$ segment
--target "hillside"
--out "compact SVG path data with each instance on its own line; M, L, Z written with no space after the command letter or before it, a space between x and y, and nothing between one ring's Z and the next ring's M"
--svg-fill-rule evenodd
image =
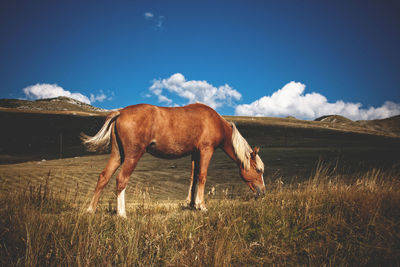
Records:
M341 128L346 128L357 131L362 131L369 132L373 134L381 134L389 136L400 136L400 115L384 119L370 120L365 120L353 121L349 119L342 116L336 115L330 115L324 116L314 120L325 124L335 126L340 129Z
M358 123L364 127L369 129L386 132L388 135L399 136L400 132L400 115L389 118L380 120L359 121L356 123Z
M55 98L44 99L34 100L36 101L13 99L0 99L0 107L4 110L15 111L30 112L34 112L49 113L53 112L57 113L62 112L66 113L71 112L79 112L92 113L107 112L107 110L101 109L85 103L76 100L68 97L57 97Z
M223 116L228 120L238 123L257 125L265 125L289 128L304 128L320 130L321 129L325 129L342 132L348 132L383 136L394 137L400 137L400 116L397 116L381 120L361 121L353 121L342 116L334 115L319 117L313 121L297 119L293 117L282 118L268 117L256 117L234 116Z

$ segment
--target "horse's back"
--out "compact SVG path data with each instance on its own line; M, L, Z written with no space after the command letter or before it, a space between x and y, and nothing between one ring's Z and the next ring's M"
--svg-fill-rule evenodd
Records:
M122 131L122 138L127 138L132 142L141 143L145 145L148 149L152 149L155 155L174 155L178 156L190 153L195 150L205 146L211 146L216 147L223 141L224 133L223 118L215 111L211 108L203 104L197 103L181 107L160 107L147 104L142 104L126 107L120 111L120 117L117 122L119 131Z
M196 103L181 107L161 107L148 104L140 104L129 106L121 110L120 111L120 117L128 117L130 122L141 121L150 121L154 124L158 124L163 125L167 124L181 128L187 127L188 128L196 127L200 125L214 126L218 127L222 118L215 110L206 105L200 103Z
M189 134L196 135L205 134L202 132L213 132L221 130L221 122L222 118L216 111L209 107L203 104L197 103L181 107L172 108L164 107L159 107L159 115L157 124L164 127L168 128L169 126L175 129L175 131L184 132Z

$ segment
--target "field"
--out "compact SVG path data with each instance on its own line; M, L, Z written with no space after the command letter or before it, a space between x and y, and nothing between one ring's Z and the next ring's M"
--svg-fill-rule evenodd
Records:
M399 177L392 173L383 173L376 169L350 178L337 174L332 166L320 164L310 179L297 183L286 184L279 179L267 183L267 193L264 198L255 200L249 194L229 191L235 183L218 184L215 195L209 194L207 200L208 212L198 212L186 209L181 205L187 189L184 185L171 188L174 181L152 185L138 178L137 183L128 190L127 220L115 216L115 198L109 185L102 199L102 204L94 215L87 214L84 210L88 203L89 196L86 192L94 187L95 179L85 179L85 168L93 173L93 167L104 161L104 156L77 159L58 160L46 162L21 164L15 180L21 181L22 176L32 177L32 183L28 182L17 189L8 187L7 178L2 178L2 193L0 199L0 264L4 266L15 265L39 266L82 265L170 266L248 266L277 265L294 266L302 265L321 266L362 265L387 266L400 264L400 188ZM39 173L37 166L43 164L42 175L34 176ZM66 166L75 171L64 171ZM74 177L80 177L83 182L78 182ZM174 197L169 200L161 195ZM3 168L0 172L7 177ZM47 169L55 171L46 173Z
M190 159L161 160L145 154L131 177L126 194L128 219L124 220L115 216L116 201L114 177L103 191L97 212L92 216L84 212L95 186L98 177L109 156L84 154L76 136L82 131L93 134L101 124L102 116L72 116L68 114L0 113L0 119L6 123L18 121L20 125L1 133L0 156L0 258L1 266L68 265L192 266L331 265L400 265L400 139L396 131L378 131L376 125L388 125L385 120L373 125L369 122L334 125L322 122L306 122L293 119L249 118L231 118L251 145L261 145L260 155L266 166L265 176L267 193L264 198L255 200L239 177L236 165L220 150L215 153L210 165L206 188L207 213L185 209L184 204L189 184Z

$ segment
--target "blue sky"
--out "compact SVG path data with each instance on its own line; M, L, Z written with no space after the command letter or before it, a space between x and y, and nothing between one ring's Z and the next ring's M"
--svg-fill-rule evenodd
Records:
M225 115L288 116L310 119L329 113L341 114L354 119L381 118L400 114L400 92L398 82L400 75L400 3L396 1L157 1L31 1L3 0L0 4L0 98L22 98L33 99L61 94L84 98L96 106L109 109L140 103L148 103L165 106L174 106L199 101L209 104Z

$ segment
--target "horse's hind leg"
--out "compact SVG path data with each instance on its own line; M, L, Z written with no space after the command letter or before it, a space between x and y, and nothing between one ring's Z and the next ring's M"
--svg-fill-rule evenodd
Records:
M136 166L140 158L143 154L144 152L144 148L142 149L138 146L135 150L134 148L134 153L130 154L131 155L126 155L124 162L122 165L121 169L117 177L117 212L119 216L126 218L125 199L125 190L130 177Z
M115 135L113 130L112 135L112 148L111 152L110 157L104 170L100 173L93 197L87 210L87 212L93 213L96 209L100 194L102 190L108 183L111 177L115 172L121 164L121 160L118 146Z
M93 197L87 210L89 212L93 213L96 209L100 194L102 190L108 183L111 177L115 172L120 165L120 160L119 155L117 158L115 155L111 154L110 158L104 170L100 173Z
M199 166L197 165L195 161L196 160L195 155L192 155L191 163L192 167L191 169L190 184L188 192L188 196L187 196L186 200L188 207L193 208L195 203L195 199L194 199L197 183L197 174L194 173L199 171L195 169Z

